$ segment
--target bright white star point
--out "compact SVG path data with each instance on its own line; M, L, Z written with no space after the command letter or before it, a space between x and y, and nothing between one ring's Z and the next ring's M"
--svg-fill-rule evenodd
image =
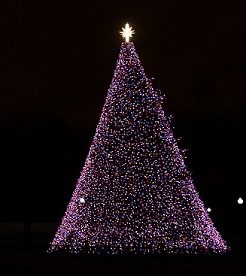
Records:
M120 31L120 35L121 34L124 39L125 37L125 42L129 42L130 38L130 36L131 38L134 33L135 35L135 30L132 29L132 26L131 28L127 22L125 25L125 28L122 28L122 31Z

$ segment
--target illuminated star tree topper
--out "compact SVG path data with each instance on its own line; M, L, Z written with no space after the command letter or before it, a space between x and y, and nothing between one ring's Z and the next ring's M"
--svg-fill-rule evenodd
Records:
M121 34L124 39L125 37L125 42L129 42L130 36L131 38L134 33L135 35L135 30L131 29L133 28L127 23L125 24L125 28L122 28L122 31L120 31L120 35Z

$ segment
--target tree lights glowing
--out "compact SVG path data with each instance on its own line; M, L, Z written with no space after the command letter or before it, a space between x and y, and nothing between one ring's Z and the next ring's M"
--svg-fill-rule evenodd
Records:
M63 219L53 240L49 251L64 250L74 253L111 254L185 253L191 253L210 252L219 253L227 251L227 246L212 222L204 205L195 189L191 176L184 162L184 153L178 146L170 125L170 118L164 112L162 107L163 97L158 90L154 90L152 82L146 75L139 59L133 43L127 41L133 32L127 32L127 25L123 32L126 42L122 43L116 67L97 128L84 166Z
M120 31L120 35L121 34L124 39L125 37L125 42L129 43L130 36L131 38L134 33L135 35L135 32L132 28L132 26L131 28L127 22L125 25L125 28L122 28L122 31Z
M79 200L79 202L83 204L84 202L85 204L85 200L82 196Z

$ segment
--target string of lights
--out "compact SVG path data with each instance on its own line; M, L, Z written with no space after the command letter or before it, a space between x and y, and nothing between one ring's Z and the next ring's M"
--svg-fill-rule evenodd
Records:
M216 229L209 215L210 211L206 209L195 188L191 175L184 162L185 154L183 150L179 149L178 144L174 136L169 117L164 112L162 106L164 97L159 91L154 89L152 82L146 75L135 48L133 42L123 42L112 80L90 150L70 202L48 252L64 250L74 253L113 254L183 253L222 253L228 250L227 245Z

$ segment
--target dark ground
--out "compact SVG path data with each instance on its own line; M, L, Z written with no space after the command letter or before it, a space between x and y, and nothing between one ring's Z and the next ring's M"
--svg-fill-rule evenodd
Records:
M6 224L1 228L9 231L2 231L1 236L0 262L1 270L0 276L19 274L20 275L117 275L121 273L120 275L202 275L235 275L239 276L243 275L243 261L245 257L245 243L242 239L236 238L227 239L231 247L231 251L227 254L221 255L199 256L146 256L116 257L66 256L59 256L45 253L48 247L48 243L51 239L56 225L50 223L44 224L33 224L29 229L22 224L8 225Z
M208 258L157 258L127 258L107 259L99 258L95 259L91 258L82 259L74 258L55 258L42 254L37 253L13 254L9 254L2 257L4 262L1 275L12 275L11 273L17 272L35 275L84 275L110 275L117 275L120 273L128 275L210 275L242 275L242 265L239 260L227 256L218 258L214 257Z

